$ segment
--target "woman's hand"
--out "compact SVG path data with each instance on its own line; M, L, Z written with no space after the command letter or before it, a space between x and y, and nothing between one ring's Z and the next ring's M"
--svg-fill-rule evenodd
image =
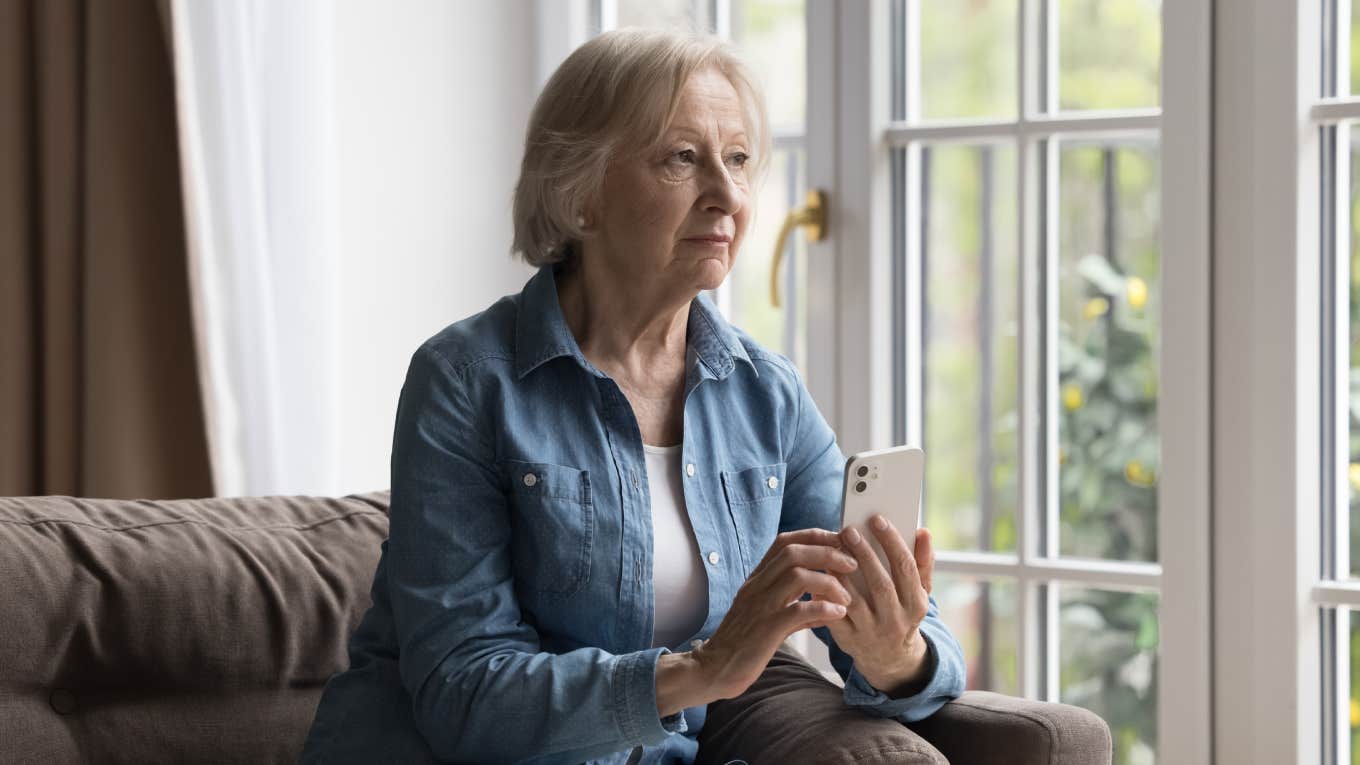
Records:
M930 534L925 528L915 531L914 544L910 546L892 523L880 515L874 517L870 524L891 565L885 568L868 541L853 526L839 532L842 546L857 559L862 577L835 574L839 583L853 595L845 618L829 624L829 629L838 646L853 657L856 668L874 687L890 696L899 697L925 678L927 647L918 627L927 614L932 581L934 558Z
M858 565L855 559L839 548L840 538L835 532L810 528L779 534L760 563L741 587L724 619L714 634L694 653L715 699L736 697L745 692L764 670L775 652L787 636L802 629L833 624L845 617L847 606L851 606L852 596L837 576L854 571ZM813 601L799 600L804 592L813 594Z

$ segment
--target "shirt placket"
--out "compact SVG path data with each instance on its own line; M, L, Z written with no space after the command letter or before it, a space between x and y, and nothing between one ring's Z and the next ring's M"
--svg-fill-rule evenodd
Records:
M716 630L726 612L741 580L741 566L718 477L719 454L717 440L722 437L721 416L713 411L715 388L722 381L701 364L694 364L690 378L689 390L686 395L683 445L684 485L685 500L708 579L708 613L700 634L709 635Z
M619 644L633 650L649 648L653 631L653 597L651 576L652 520L640 431L630 405L616 383L608 377L599 377L596 381L599 390L610 453L619 479L622 518L621 529L619 608L616 633Z

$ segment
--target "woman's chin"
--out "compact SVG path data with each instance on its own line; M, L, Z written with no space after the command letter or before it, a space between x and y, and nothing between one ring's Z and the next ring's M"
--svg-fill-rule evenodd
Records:
M705 258L697 264L695 279L695 286L701 290L713 290L718 288L727 277L730 269L725 260L718 258Z

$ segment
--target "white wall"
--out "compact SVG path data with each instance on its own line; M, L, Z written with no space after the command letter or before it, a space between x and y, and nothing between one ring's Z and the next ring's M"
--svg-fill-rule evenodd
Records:
M533 271L510 257L510 201L521 155L524 126L535 95L533 1L525 0L488 2L429 0L345 0L335 7L335 66L338 244L335 260L340 294L341 392L341 491L356 492L388 487L391 438L397 400L410 355L422 341L452 322L481 310L505 293L517 292Z

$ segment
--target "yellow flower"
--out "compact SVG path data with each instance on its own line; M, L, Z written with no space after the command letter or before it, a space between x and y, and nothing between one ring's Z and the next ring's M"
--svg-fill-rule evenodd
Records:
M1083 318L1088 321L1092 320L1106 313L1110 307L1107 299L1103 297L1096 297L1087 301L1082 312Z
M1351 728L1360 727L1360 701L1352 699L1349 705L1349 710Z
M1126 480L1131 484L1135 486L1146 487L1153 485L1155 478L1151 472L1138 460L1131 460L1126 464L1124 472Z
M1067 460L1067 453L1065 449L1060 447L1058 453L1058 461L1060 465L1066 464Z
M1348 475L1350 483L1353 489L1360 491L1360 463L1350 463L1348 469Z
M1081 389L1077 385L1069 383L1062 388L1062 400L1066 409L1071 410L1075 410L1079 408L1083 405L1083 395Z
M1146 304L1148 296L1148 289L1146 283L1139 277L1135 276L1131 276L1127 279L1126 286L1126 290L1128 302L1131 307L1135 309L1140 309Z

